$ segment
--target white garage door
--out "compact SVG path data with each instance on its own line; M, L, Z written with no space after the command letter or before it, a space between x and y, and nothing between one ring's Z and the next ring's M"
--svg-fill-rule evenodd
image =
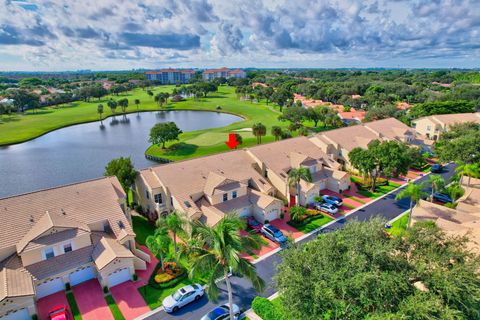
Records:
M31 316L29 314L27 309L21 309L19 310L2 317L0 317L0 320L31 320Z
M108 276L108 281L109 287L113 287L114 286L130 280L130 272L128 268L123 268L125 269L120 269L116 271Z
M246 217L250 216L250 209L248 208L244 208L239 212L239 216L242 217Z
M95 278L95 273L92 267L88 267L81 270L76 271L70 274L69 276L70 286L74 286L89 280Z
M57 278L41 284L37 286L36 290L37 294L37 299L44 297L57 292L60 291L65 290L65 286L61 278Z
M279 218L279 214L278 209L274 209L270 211L269 211L266 218L267 220L271 221Z

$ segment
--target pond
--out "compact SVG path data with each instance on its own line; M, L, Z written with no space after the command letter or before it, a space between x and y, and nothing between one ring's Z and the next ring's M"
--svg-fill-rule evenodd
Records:
M153 112L132 113L125 116L120 115L103 120L103 127L100 122L95 122L76 125L54 131L30 141L15 145L0 148L0 198L16 194L77 182L102 176L106 165L109 161L120 156L131 157L136 168L143 168L156 164L145 158L144 152L149 145L148 140L149 131L155 123L173 121L183 131L190 131L227 126L232 123L243 120L241 117L224 113L195 111L161 111Z

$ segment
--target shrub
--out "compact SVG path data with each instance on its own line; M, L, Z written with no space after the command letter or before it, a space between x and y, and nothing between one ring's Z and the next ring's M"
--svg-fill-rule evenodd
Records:
M282 320L283 318L283 314L277 309L275 307L271 301L266 298L256 296L258 297L255 297L252 303L252 308L256 314L262 318L264 320Z
M68 291L72 288L71 287L70 283L67 282L65 285L65 290Z
M138 279L138 277L136 273L135 272L132 276L133 281L137 281Z
M104 286L103 289L103 291L105 294L109 292L109 290L108 286Z
M222 110L222 107L221 106L217 106L216 109L217 110Z
M175 286L184 279L188 275L185 271L181 266L177 266L176 262L167 262L164 263L166 271L164 272L161 271L161 265L162 264L158 263L149 279L149 285L154 288L159 289L169 288Z
M267 224L271 221L268 220L264 220L264 224Z
M38 320L38 315L37 314L33 314L31 317L32 320Z
M135 204L134 206L134 210L140 214L143 214L144 213L143 209L141 205Z

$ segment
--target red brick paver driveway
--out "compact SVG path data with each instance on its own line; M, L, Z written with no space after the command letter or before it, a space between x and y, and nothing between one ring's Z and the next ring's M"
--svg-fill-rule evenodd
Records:
M150 311L150 308L146 304L141 295L137 289L137 284L131 281L128 281L113 287L109 289L121 312L126 320L134 319L139 316Z
M49 320L49 314L53 307L59 306L63 305L66 306L69 311L70 309L68 302L65 291L62 291L42 298L37 301L37 308L38 316L39 320ZM68 311L69 315L71 318L71 313L72 312Z
M98 320L96 319L115 320L108 306L104 297L103 291L97 279L92 279L76 286L72 287L72 290L83 320Z

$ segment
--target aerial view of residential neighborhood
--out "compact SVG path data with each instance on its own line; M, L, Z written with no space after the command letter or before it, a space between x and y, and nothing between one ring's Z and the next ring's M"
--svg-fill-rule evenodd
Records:
M0 0L0 320L476 320L480 320L480 0L126 0Z

